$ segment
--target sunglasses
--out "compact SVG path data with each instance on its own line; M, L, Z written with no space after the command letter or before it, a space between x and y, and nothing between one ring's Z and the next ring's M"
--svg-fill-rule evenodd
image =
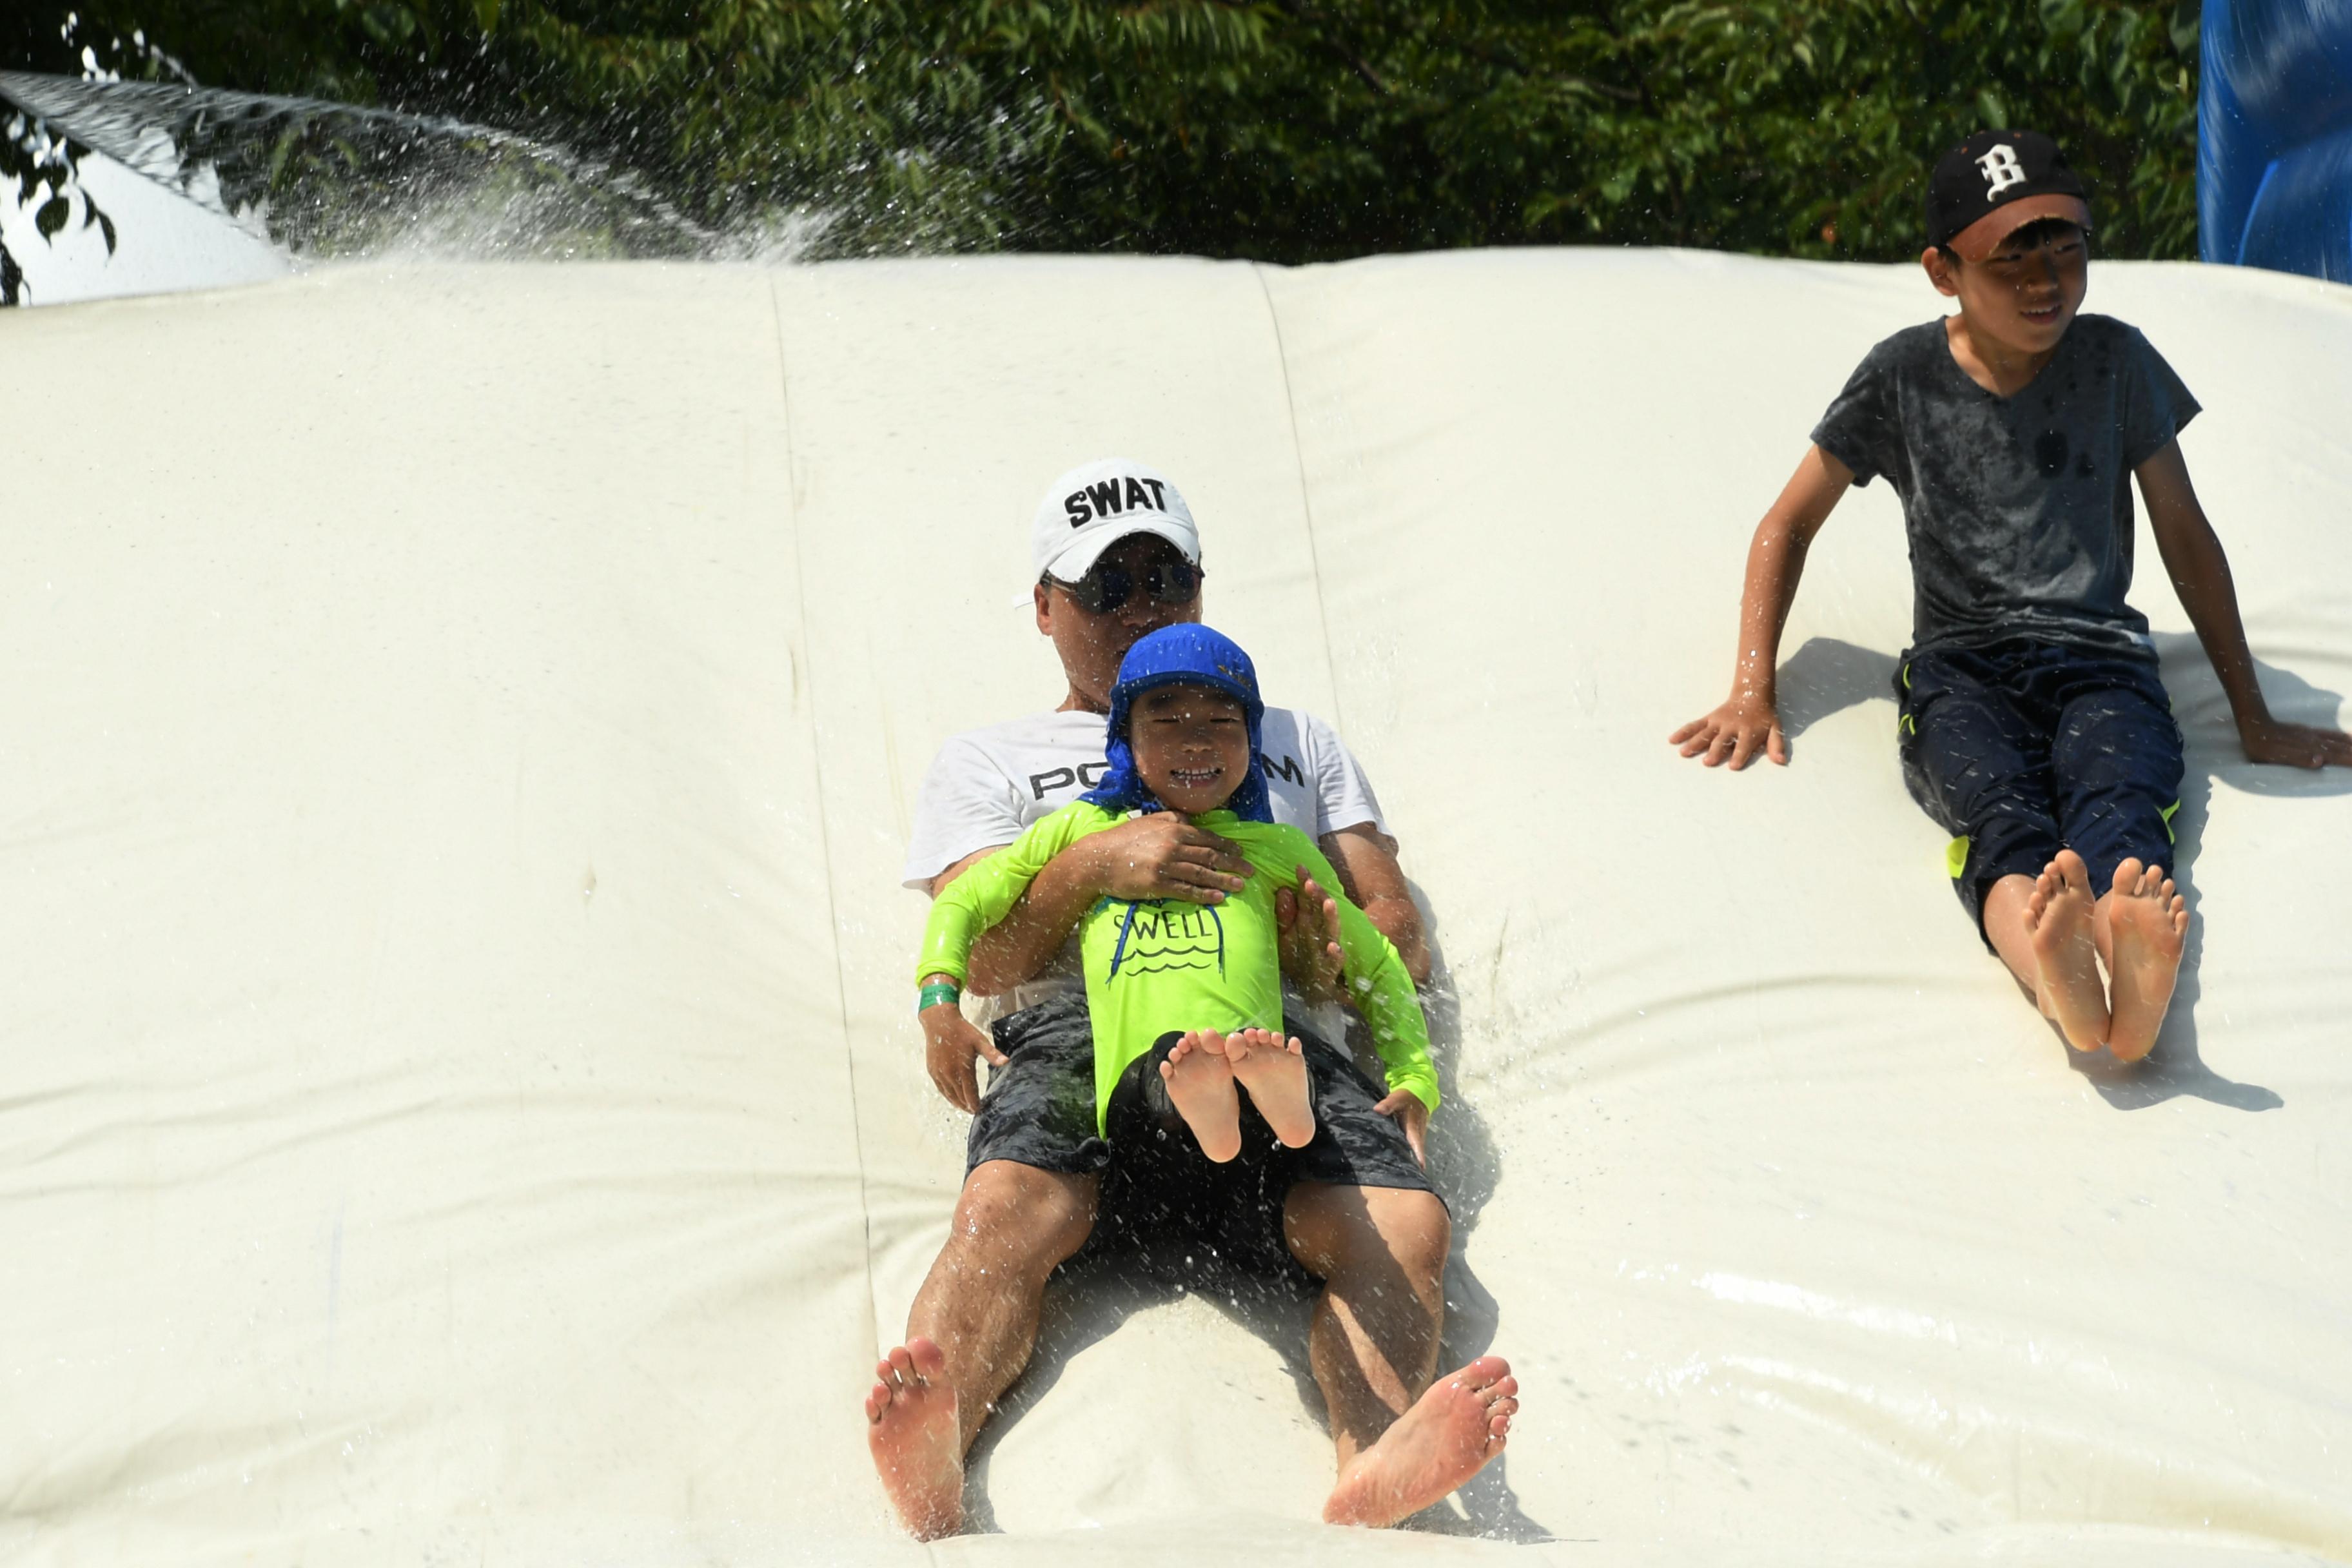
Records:
M1158 604L1170 606L1187 604L1197 595L1203 573L1190 562L1180 560L1156 561L1137 569L1108 563L1098 564L1075 583L1046 575L1045 581L1060 586L1081 610L1092 616L1115 611L1126 605L1139 589Z

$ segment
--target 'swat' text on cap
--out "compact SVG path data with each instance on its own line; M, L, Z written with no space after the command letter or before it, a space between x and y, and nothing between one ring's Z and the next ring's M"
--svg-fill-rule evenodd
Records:
M1141 531L1165 539L1197 566L1201 552L1196 527L1187 504L1171 481L1159 470L1128 459L1112 458L1084 464L1057 479L1038 503L1033 527L1034 568L1038 574L1074 583L1086 574L1107 549L1121 539Z

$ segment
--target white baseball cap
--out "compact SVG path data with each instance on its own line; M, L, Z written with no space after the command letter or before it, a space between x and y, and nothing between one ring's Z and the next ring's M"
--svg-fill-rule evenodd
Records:
M1101 458L1071 469L1056 479L1038 504L1034 525L1034 570L1069 583L1083 577L1109 546L1129 535L1145 531L1169 541L1194 565L1200 562L1200 545L1193 518L1177 488L1160 471L1125 458Z

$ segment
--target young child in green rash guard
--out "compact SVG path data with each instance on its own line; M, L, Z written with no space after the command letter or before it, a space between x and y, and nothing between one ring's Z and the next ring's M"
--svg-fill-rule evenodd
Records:
M1139 640L1123 660L1108 716L1108 774L1100 786L1031 826L1018 840L953 881L933 904L918 967L920 1016L927 1034L971 1030L956 1004L974 938L1007 915L1036 874L1062 849L1139 811L1173 810L1235 843L1260 873L1221 902L1099 900L1078 929L1095 1046L1097 1129L1111 1137L1113 1096L1138 1064L1153 1058L1167 1098L1210 1162L1230 1163L1242 1149L1242 1094L1282 1145L1299 1149L1315 1138L1316 1121L1300 1040L1285 1037L1274 900L1276 890L1295 887L1302 866L1327 889L1341 885L1313 841L1297 828L1271 821L1258 752L1262 702L1249 656L1222 634L1192 623L1166 626ZM1337 900L1346 985L1370 1025L1391 1091L1409 1089L1433 1111L1439 1098L1422 1013L1410 978L1393 946L1351 902Z
M1757 754L1787 763L1775 694L1777 647L1811 542L1845 490L1884 474L1902 498L1915 585L1914 634L1895 677L1900 757L1909 793L1951 835L1946 869L1981 936L2074 1048L2137 1061L2152 1048L2176 984L2189 915L2168 867L2184 755L2146 619L2125 602L2133 565L2135 477L2167 572L2224 689L2249 759L2305 767L2352 764L2352 736L2273 718L2259 686L2223 551L2194 493L2176 435L2200 407L2141 332L2116 319L2079 313L2087 288L2089 208L2084 185L2046 135L1988 130L1944 153L1929 178L1924 270L1958 313L1895 333L1872 350L1819 425L1796 473L1757 529L1749 552L1734 688L1727 701L1669 737L1684 754L1739 769Z

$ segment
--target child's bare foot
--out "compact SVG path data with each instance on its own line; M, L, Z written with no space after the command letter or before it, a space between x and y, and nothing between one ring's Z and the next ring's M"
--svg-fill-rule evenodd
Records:
M2093 930L2095 905L2084 860L2074 850L2063 848L2042 873L2027 906L2026 923L2040 970L2036 999L2044 1016L2055 1019L2071 1047L2087 1053L2105 1043L2110 1023L2106 994L2099 974Z
M2138 1061L2151 1049L2168 1007L2183 951L2188 916L2184 900L2160 867L2145 868L2134 858L2118 865L2107 909L2112 960L2113 1021L2108 1035L2109 1049L2119 1061Z
M1238 1118L1238 1098L1223 1037L1214 1031L1195 1031L1181 1036L1160 1068L1171 1099L1208 1159L1214 1163L1228 1163L1239 1153L1241 1143Z
M906 1528L919 1539L929 1540L957 1533L962 1526L964 1478L959 1451L958 1393L945 1376L945 1355L933 1342L919 1336L892 1350L877 1368L877 1382L866 1399L870 1453L891 1504Z
M1504 1449L1511 1417L1517 1410L1517 1384L1504 1358L1486 1355L1436 1382L1377 1442L1359 1454L1339 1479L1324 1509L1325 1522L1386 1527L1450 1495Z
M1227 1057L1234 1079L1286 1147L1303 1147L1313 1140L1316 1123L1302 1043L1297 1037L1286 1040L1260 1027L1238 1032L1226 1040Z

